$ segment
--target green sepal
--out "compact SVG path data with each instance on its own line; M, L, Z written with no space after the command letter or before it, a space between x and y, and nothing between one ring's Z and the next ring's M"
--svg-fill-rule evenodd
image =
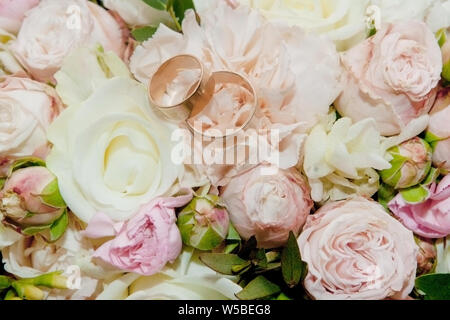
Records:
M22 231L23 234L28 236L32 236L39 233L46 231L53 225L51 224L47 225L39 226L33 226L25 228Z
M59 189L58 185L58 181L55 177L55 179L47 185L39 196L41 199L42 203L48 206L55 208L65 208L66 204L61 195Z
M445 43L447 39L446 33L446 29L445 28L441 28L443 29L439 29L436 33L435 36L437 40L440 47L442 48Z
M235 295L238 299L243 300L247 300L264 299L279 294L281 291L280 287L276 284L268 280L263 276L260 275L248 283L243 290L236 294Z
M426 200L429 196L429 189L422 185L418 185L406 189L400 190L400 194L401 194L403 198L407 203L414 204L420 203Z
M422 181L421 185L429 186L430 185L436 181L440 175L440 170L436 168L432 167L431 167L426 178Z
M66 208L63 213L58 219L54 221L50 227L50 236L48 240L50 242L54 242L61 238L62 236L65 232L68 226L69 222L69 218L68 213Z
M236 230L232 224L231 222L229 225L229 229L228 234L226 240L242 241L241 240L241 238L239 234Z
M8 176L10 176L14 171L25 168L29 167L38 166L45 167L46 165L45 161L39 158L35 157L23 157L25 158L18 159L15 161L13 163L10 167L8 171Z
M408 159L400 154L398 146L397 146L390 149L389 152L393 158L390 162L391 168L380 171L380 176L383 182L388 185L395 187L400 179L401 177L401 169L404 164Z

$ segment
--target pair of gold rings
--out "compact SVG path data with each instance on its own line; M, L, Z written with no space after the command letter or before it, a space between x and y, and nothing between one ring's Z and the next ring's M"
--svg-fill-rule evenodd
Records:
M246 128L252 119L256 111L257 100L255 90L249 81L243 76L237 73L229 71L218 71L208 74L205 70L201 62L195 57L191 55L178 55L164 62L156 71L149 83L148 92L151 103L155 106L170 120L179 122L184 120L192 132L213 138L225 138L233 135ZM226 130L226 133L209 132L193 124L195 117L208 107L216 92L217 86L229 85L227 84L236 85L248 92L250 97L249 102L251 109L247 116L238 127L234 127ZM169 92L174 83L179 76L181 72L190 72L191 77L181 90L183 92Z

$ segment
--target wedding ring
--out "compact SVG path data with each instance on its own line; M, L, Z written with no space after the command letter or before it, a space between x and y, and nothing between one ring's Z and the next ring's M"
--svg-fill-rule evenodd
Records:
M189 55L178 55L164 62L158 69L150 81L148 89L150 102L159 109L169 120L178 121L185 121L192 132L211 138L223 138L234 135L246 128L252 119L256 111L256 93L250 82L243 76L237 73L229 71L219 71L208 74L205 71L202 64L196 57ZM250 98L245 102L251 106L246 118L242 119L239 125L220 133L216 130L203 130L202 126L195 119L209 104L212 100L216 92L217 86L238 86Z

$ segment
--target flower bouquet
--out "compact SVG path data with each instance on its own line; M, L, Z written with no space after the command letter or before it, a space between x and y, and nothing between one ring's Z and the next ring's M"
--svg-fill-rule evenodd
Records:
M0 246L2 262L0 270L0 300L76 299L289 300L353 299L450 299L450 39L450 0L353 1L225 0L0 0Z

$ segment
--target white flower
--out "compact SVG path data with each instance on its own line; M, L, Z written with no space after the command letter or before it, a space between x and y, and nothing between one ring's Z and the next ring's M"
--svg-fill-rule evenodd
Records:
M263 14L272 21L297 25L309 32L326 35L330 39L334 41L339 50L346 50L365 38L366 34L365 12L370 0L328 0L324 1L318 0L301 1L295 0L237 0L239 2L261 10Z
M80 224L71 217L70 224L62 238L56 242L51 244L47 243L40 236L32 237L21 237L20 240L7 247L3 248L2 252L4 267L6 271L20 278L29 278L55 271L63 271L65 276L71 276L65 272L70 272L69 266L75 266L80 268L81 274L81 286L80 290L75 289L59 290L50 290L48 299L85 299L93 297L97 290L98 280L87 275L83 270L96 267L86 267L82 265L92 264L90 261L93 251L92 245L87 241L83 239L79 232L81 228ZM84 260L88 260L90 263L79 263ZM107 275L105 270L103 276Z
M436 244L437 254L437 262L435 272L438 273L450 273L450 236L446 237L448 238L444 238L437 240Z
M103 3L104 6L109 9L117 12L126 23L131 26L137 26L158 25L159 23L163 23L167 25L172 25L173 23L170 16L166 11L160 10L155 9L141 0L104 0Z
M349 118L342 118L334 122L336 114L332 113L327 120L314 127L307 139L305 145L304 170L308 178L312 191L312 199L317 202L329 200L343 200L354 194L370 197L379 189L379 176L374 169L381 170L391 168L389 157L386 153L387 148L416 136L426 128L428 121L427 116L412 121L400 135L392 138L384 139L379 133L375 120L370 118L355 123Z
M185 249L174 264L164 269L161 273L154 275L145 277L133 273L129 273L107 285L104 291L98 296L97 300L117 300L121 299L136 300L213 300L236 299L234 295L243 289L233 281L233 277L228 277L218 274L198 260L198 253L193 253L192 249Z
M70 208L81 220L88 222L96 212L102 211L115 220L125 220L131 217L141 205L168 191L178 176L180 168L171 162L171 127L154 114L149 104L145 87L131 79L119 77L104 82L87 100L80 104L71 106L50 127L48 137L54 146L47 160L47 166L58 177L61 194Z

